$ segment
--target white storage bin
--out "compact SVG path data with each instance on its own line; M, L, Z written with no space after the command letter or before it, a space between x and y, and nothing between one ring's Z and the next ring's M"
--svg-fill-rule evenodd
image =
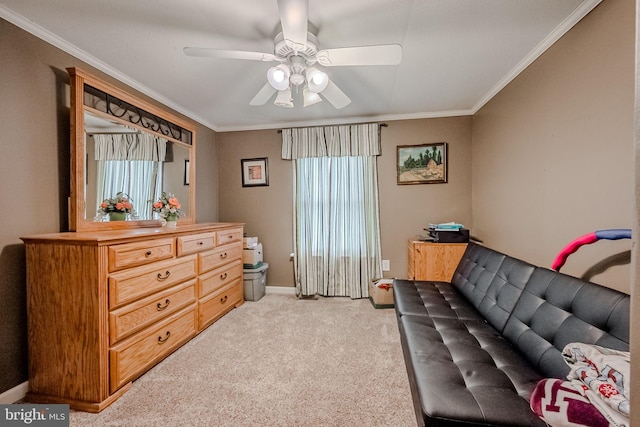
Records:
M266 281L266 275L268 267L268 263L263 263L260 267L249 269L247 268L243 269L244 298L247 301L257 301L265 295Z

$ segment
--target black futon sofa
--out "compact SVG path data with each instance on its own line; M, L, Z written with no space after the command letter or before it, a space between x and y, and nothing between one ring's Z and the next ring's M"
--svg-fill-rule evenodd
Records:
M450 282L395 280L393 287L395 308L418 425L431 426L475 425L524 426L546 426L529 408L529 398L538 381L544 378L565 378L570 370L561 353L565 345L572 342L581 342L625 351L629 350L630 297L626 294L516 259L475 243L470 243Z

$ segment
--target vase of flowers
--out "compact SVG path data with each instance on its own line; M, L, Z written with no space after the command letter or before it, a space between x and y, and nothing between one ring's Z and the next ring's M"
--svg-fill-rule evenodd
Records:
M175 228L179 217L182 213L181 206L177 198L171 193L167 193L163 192L161 198L153 204L153 212L157 213L161 220L162 225L171 228Z
M108 216L110 221L122 221L126 220L128 215L134 213L134 210L132 202L128 195L121 192L118 192L114 197L103 200L100 204L97 212L100 217Z

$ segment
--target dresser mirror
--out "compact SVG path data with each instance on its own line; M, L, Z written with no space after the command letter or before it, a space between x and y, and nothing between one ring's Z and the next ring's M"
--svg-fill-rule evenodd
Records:
M173 195L180 202L182 214L179 218L178 223L195 223L195 129L190 124L168 112L135 97L77 68L68 68L71 84L71 166L70 231L104 230L143 227L159 227L161 223L157 213L153 212L152 205L164 193ZM104 199L119 200L124 199L132 205L128 212L120 215L110 215L99 209Z

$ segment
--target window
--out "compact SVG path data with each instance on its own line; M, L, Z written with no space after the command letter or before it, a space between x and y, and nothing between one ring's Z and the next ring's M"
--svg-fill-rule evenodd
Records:
M372 279L381 275L381 264L377 178L377 155L349 155L348 151L340 150L341 156L300 157L293 160L294 171L295 253L296 284L302 295L346 296L360 298L368 296L368 284ZM373 142L378 145L377 124ZM342 131L342 137L354 134ZM318 135L314 134L312 140L319 141ZM321 128L323 135L327 133L326 128Z

